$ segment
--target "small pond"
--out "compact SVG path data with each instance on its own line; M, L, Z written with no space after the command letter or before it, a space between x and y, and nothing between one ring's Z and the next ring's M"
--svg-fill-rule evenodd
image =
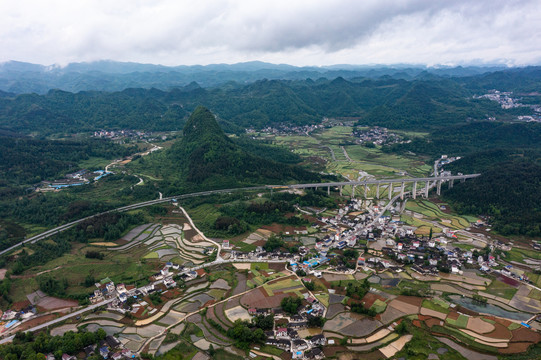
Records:
M523 321L529 319L532 315L527 313L515 312L508 311L502 308L495 305L489 304L484 305L474 302L472 298L466 297L462 297L459 295L450 295L449 298L455 303L475 312L489 314L504 318Z

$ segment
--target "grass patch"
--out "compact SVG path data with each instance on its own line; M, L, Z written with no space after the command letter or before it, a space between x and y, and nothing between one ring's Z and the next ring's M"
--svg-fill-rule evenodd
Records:
M327 293L321 293L319 294L314 294L319 302L320 302L326 307L330 306L329 305L329 294Z
M242 360L245 358L244 357L237 355L231 353L223 349L217 349L215 352L214 356L211 358L214 360Z
M371 309L377 312L375 313L380 313L384 312L387 306L388 305L384 302L378 299L376 299L376 300L373 304L370 309Z
M203 338L204 336L204 334L201 328L194 324L189 322L184 330L182 334L184 336L182 337L188 338L192 335Z
M449 313L449 309L441 305L440 304L430 300L424 300L422 304L422 307L442 313L447 314Z
M268 270L269 266L268 267L268 263L252 263L251 266L251 270L254 271L264 270Z
M512 322L514 323L511 323L508 327L509 330L512 331L517 329L521 327L522 327L522 325L518 323Z
M528 297L532 299L539 300L541 300L541 291L540 291L536 289L532 289L529 294Z
M284 351L275 347L266 345L260 348L261 353L262 352L277 356L281 356L281 355Z
M447 317L446 322L457 327L462 328L466 328L468 323L469 318L467 316L460 314L458 318L456 320L448 318Z
M158 253L156 252L151 252L149 253L144 256L143 255L143 259L158 259L159 257Z
M496 321L482 317L481 316L481 320L482 320L486 322L491 324L495 324L496 322Z

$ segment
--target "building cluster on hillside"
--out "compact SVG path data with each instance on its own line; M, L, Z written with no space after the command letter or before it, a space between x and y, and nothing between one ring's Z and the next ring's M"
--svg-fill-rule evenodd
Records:
M297 125L287 124L279 124L272 126L268 126L260 130L261 133L272 135L292 135L296 134L298 135L303 134L301 135L307 134L318 129L323 128L323 125L319 124L313 125L301 125L303 126ZM253 129L246 129L246 133L251 134L257 132Z
M170 289L177 287L177 282L173 279L174 277L186 282L194 279L198 277L198 272L177 264L167 262L162 270L150 276L150 284L137 288L131 285L120 284L116 285L108 277L95 284L97 288L89 298L92 304L99 303L110 299L110 306L116 310L123 312L130 311L133 313L149 305L141 299L146 296L155 292L164 292ZM126 303L131 296L135 299L133 306L127 306ZM157 311L155 308L148 312L151 313Z
M474 96L474 98L482 98L498 102L503 109L509 109L521 107L527 107L533 110L535 114L529 115L523 115L517 116L518 120L525 121L533 121L537 122L541 121L541 116L539 115L541 112L541 104L524 104L520 103L520 99L513 97L513 92L503 92L493 89L486 94L478 96Z
M265 331L267 338L265 342L268 345L275 346L292 354L292 358L297 359L320 359L324 358L322 347L327 344L327 340L323 334L315 335L308 339L299 336L299 331L308 327L308 322L311 317L316 317L323 316L325 312L325 307L311 296L306 297L308 304L300 308L296 314L292 316L286 316L282 309L259 309L253 308L249 309L249 314L253 316L265 315L263 316L273 315L275 321L282 323L288 322L282 326L277 326L275 330Z
M389 132L387 128L377 126L367 129L359 129L355 128L351 134L356 138L357 143L361 144L366 143L372 143L376 145L388 145L398 143L402 143L403 139L400 135L390 132Z
M20 311L6 310L3 314L0 310L0 334L11 331L17 327L23 322L28 320L32 318L37 314L37 310L35 306L30 305Z
M112 174L111 172L106 172L103 170L90 171L86 169L83 169L73 173L66 174L65 178L57 180L51 181L43 181L37 186L43 189L44 188L54 189L58 190L64 188L74 186L78 186L82 185L87 184L91 181L97 181L106 176Z
M104 138L109 139L115 141L119 141L127 139L138 140L153 141L157 139L157 136L151 132L140 131L136 130L128 129L122 130L100 130L94 132L93 137L100 138ZM160 140L164 140L168 137L164 136L160 136Z

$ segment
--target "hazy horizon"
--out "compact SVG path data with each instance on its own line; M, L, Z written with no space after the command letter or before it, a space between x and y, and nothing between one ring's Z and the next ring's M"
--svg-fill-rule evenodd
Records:
M110 1L22 0L15 2L0 2L0 63L12 60L46 65L96 61L106 59L113 61L158 64L166 66L228 64L256 61L297 66L328 66L336 64L375 65L414 64L425 66L523 66L541 64L541 49L538 45L541 39L541 6L534 0L483 0L472 2L468 0L446 1L420 0L393 1L389 0L341 0L318 2L303 0L293 2L284 0L266 1L221 0L197 2L167 0L130 2L126 0Z

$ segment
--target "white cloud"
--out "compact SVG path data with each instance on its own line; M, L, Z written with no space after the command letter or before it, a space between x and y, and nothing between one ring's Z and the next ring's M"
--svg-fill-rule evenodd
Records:
M0 2L0 61L17 60L47 64L104 59L169 64L201 64L258 60L301 65L320 65L338 63L389 63L462 64L473 62L501 62L519 65L539 63L541 59L541 21L541 8L538 1L465 0L447 1L425 0L339 0L333 1L293 0L255 1L212 0L206 1L146 0L76 0L19 0Z

